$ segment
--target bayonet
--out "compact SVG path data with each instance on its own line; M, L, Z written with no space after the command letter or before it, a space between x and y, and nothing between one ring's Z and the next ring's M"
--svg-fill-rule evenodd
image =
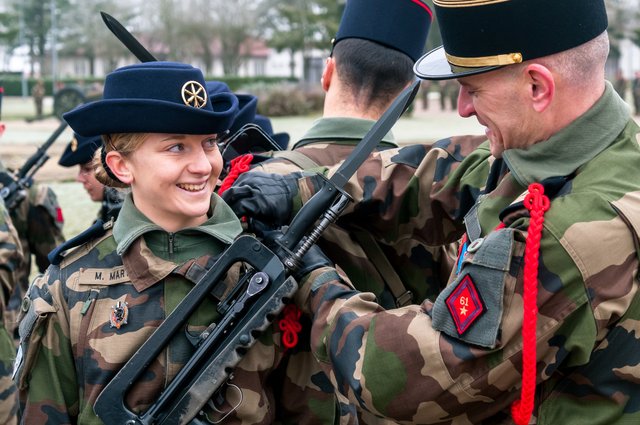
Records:
M124 46L142 62L152 62L157 60L123 25L113 17L102 10L100 13L104 22L109 30L122 42Z

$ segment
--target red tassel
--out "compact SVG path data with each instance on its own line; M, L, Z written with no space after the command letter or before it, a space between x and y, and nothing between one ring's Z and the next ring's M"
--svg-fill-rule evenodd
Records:
M279 322L279 328L282 332L282 343L286 350L293 348L298 344L299 337L298 335L302 329L302 326L300 322L301 312L294 304L289 304L283 309L282 317Z
M221 195L230 187L231 187L236 180L239 176L241 174L249 170L253 159L253 154L245 154L235 158L230 161L230 168L229 172L223 181L218 191L218 194Z
M528 425L533 411L536 383L536 344L537 306L537 294L538 288L537 283L539 260L539 252L545 213L549 208L550 204L548 197L544 195L544 187L538 183L532 183L528 189L529 193L525 196L524 203L530 214L530 221L525 249L524 284L524 297L523 326L522 330L523 346L522 352L523 360L522 385L520 399L515 401L511 407L512 418L517 425Z

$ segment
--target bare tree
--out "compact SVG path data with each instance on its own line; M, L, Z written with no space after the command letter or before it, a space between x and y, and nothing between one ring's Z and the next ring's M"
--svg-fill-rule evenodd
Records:
M290 71L291 77L295 77L295 68L294 55L298 52L303 52L303 57L309 49L314 47L329 48L331 40L336 34L344 6L344 2L333 0L267 0L262 4L259 25L270 46L280 51L287 50L291 53Z
M96 62L98 58L105 59L115 67L118 58L126 55L126 50L113 34L109 31L103 22L99 12L104 11L114 16L120 22L127 27L135 15L126 1L102 0L72 0L72 6L61 18L61 31L60 38L61 46L60 53L72 56L84 56L89 62L89 72L91 76L96 76Z
M209 25L211 25L216 38L220 44L220 52L224 75L236 75L243 61L243 56L248 54L249 52L241 50L243 46L247 47L247 42L255 33L254 27L257 17L260 1L250 0L237 0L233 2L226 0L208 0L212 20Z

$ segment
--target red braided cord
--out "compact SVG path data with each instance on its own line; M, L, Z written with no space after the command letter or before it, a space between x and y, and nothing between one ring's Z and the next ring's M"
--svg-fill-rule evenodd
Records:
M250 169L250 165L253 159L253 154L245 154L235 158L230 161L230 169L228 174L223 181L218 191L218 194L221 195L230 187L231 187L236 180L239 176L241 174L249 170Z
M544 195L544 187L538 183L532 183L528 189L529 193L525 196L524 204L530 213L530 221L525 249L524 284L524 296L523 326L522 330L523 346L522 352L523 364L521 397L512 404L511 412L514 422L518 425L524 425L528 424L533 411L536 383L536 343L537 305L537 284L540 242L544 220L544 213L548 210L550 202L548 197Z
M288 304L283 311L282 317L279 322L279 327L282 332L282 342L285 348L288 349L295 347L299 340L298 333L302 330L302 326L299 320L301 316L301 310L297 308L294 304Z

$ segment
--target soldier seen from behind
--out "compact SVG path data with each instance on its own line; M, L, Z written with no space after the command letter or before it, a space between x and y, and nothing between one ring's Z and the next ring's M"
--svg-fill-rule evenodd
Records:
M130 188L115 224L98 222L84 233L50 254L52 264L43 277L34 280L24 307L27 312L22 320L20 351L16 381L20 394L23 423L67 423L100 424L104 422L94 413L94 403L105 386L176 307L202 275L241 232L240 222L226 204L213 192L223 164L218 147L219 136L229 129L237 112L237 98L228 92L207 96L202 71L189 65L171 62L149 62L120 68L107 75L103 99L83 105L65 114L64 118L76 133L86 137L103 136L103 145L95 154L98 180L111 187ZM226 423L272 424L276 414L270 380L272 371L281 359L280 332L266 331L256 345L250 349L236 368L229 385L205 407L196 423L217 423L224 417ZM221 317L215 307L235 281L237 273L231 270L227 281L221 283L199 306L188 320L186 329L171 338L159 357L123 397L123 403L138 414L144 413L192 356L204 330Z
M67 146L64 151L58 162L59 165L66 167L79 166L78 173L76 177L76 181L82 184L90 198L94 202L99 202L101 205L97 218L105 222L116 219L119 213L124 197L124 193L116 188L107 186L96 179L93 158L94 154L102 144L101 136L85 137L75 134L73 138Z
M413 306L385 311L373 294L356 291L330 268L317 268L302 285L295 301L312 315L311 348L338 392L375 415L395 421L420 423L627 424L640 422L640 298L638 277L640 254L640 131L626 105L604 77L609 48L604 0L515 0L499 1L435 0L434 4L444 45L419 59L414 70L422 78L433 80L457 79L461 85L457 110L462 117L475 117L486 129L487 142L451 169L451 159L460 153L443 149L452 144L405 148L373 155L346 187L355 200L340 219L358 218L372 231L386 231L399 239L416 232L435 241L447 236L464 237L457 264L446 288L436 297ZM270 195L271 207L259 211L247 206L266 205L257 188L248 177L224 194L236 212L266 221L288 220L287 213L313 193L320 180L310 175L296 184L279 185L279 196Z
M273 152L273 159L261 162L252 171L283 174L335 165L346 158L404 88L414 80L413 64L422 55L433 17L430 8L421 1L401 0L391 2L384 0L348 0L332 47L331 56L327 58L321 81L325 94L323 115L293 146L291 151ZM333 225L324 232L318 244L331 260L335 262L358 290L374 293L382 305L388 308L420 302L428 296L436 295L445 284L452 266L455 249L448 246L431 246L422 238L414 237L392 241L388 234L369 232L364 222L357 220L345 220ZM317 386L315 382L321 374L315 362L307 360L310 355L309 348L300 346L290 353L287 385L301 395L289 409L307 409L314 401L300 402L306 388ZM388 132L375 150L382 151L397 147L393 132ZM333 419L321 415L333 415L333 411L315 412L318 421L329 421ZM281 178L277 175L265 175L264 187ZM354 405L340 410L353 412ZM306 373L309 383L299 379ZM367 418L361 416L358 421L368 423ZM281 400L285 403L289 400L284 395ZM292 392L285 386L284 393ZM368 416L367 411L359 414Z

